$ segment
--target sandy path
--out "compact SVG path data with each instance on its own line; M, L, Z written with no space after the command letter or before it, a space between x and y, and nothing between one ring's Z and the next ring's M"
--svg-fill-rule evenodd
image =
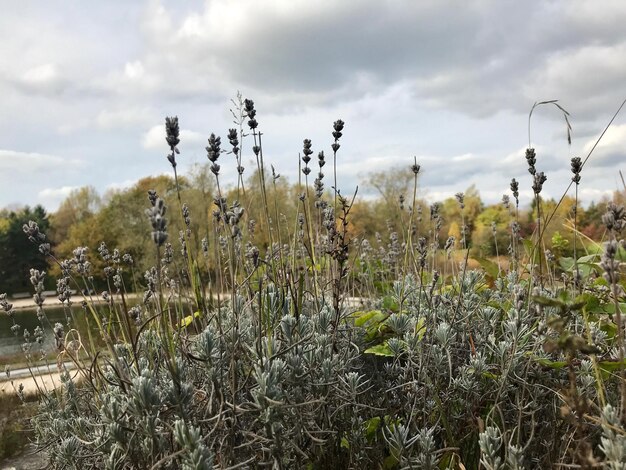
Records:
M13 304L14 310L28 309L32 309L36 308L36 304L33 301L32 296L27 298L11 299L8 301ZM103 303L105 302L99 295L95 294L91 296L73 295L70 300L73 306L80 306L83 300L85 300L91 303ZM45 296L44 307L59 307L63 305L59 300L56 295ZM143 294L130 293L125 295L126 300L139 298ZM117 301L118 295L113 296Z
M57 372L54 372L50 374L47 373L38 375L36 375L34 379L32 376L25 376L8 380L7 381L3 373L3 380L0 380L0 394L15 394L21 383L24 387L24 394L29 395L38 393L39 389L46 391L50 391L61 386L61 381L60 379L61 373ZM73 379L77 377L78 371L70 371ZM54 370L56 368L50 368Z
M38 393L37 383L41 389L50 391L61 385L60 378L60 372L51 374L36 376L36 381L31 377L25 377L13 379L13 385L10 380L0 382L0 393L15 394L20 384L24 385L24 393L28 395Z

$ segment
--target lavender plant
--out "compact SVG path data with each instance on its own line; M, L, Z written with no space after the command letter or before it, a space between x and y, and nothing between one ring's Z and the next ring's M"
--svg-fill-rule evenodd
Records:
M175 173L181 232L176 250L166 215L174 213L154 190L149 192L144 228L152 243L153 265L143 273L141 296L132 296L126 281L134 273L131 255L102 245L98 251L104 263L107 289L98 302L86 291L79 314L70 308L69 289L93 286L90 254L78 247L70 260L59 260L35 223L24 227L27 237L60 268L59 296L69 310L66 325L46 323L41 272L33 271L31 277L42 325L34 333L22 330L5 295L0 297L0 308L13 318L14 333L24 335L27 354L44 335L53 335L59 352L76 366L70 371L60 361L60 387L40 392L40 410L32 421L38 445L49 454L51 468L341 468L550 468L554 465L623 467L624 366L620 234L626 219L623 209L611 205L604 221L611 234L598 269L604 269L604 280L586 277L573 289L565 282L536 282L519 249L519 185L514 179L511 184L515 205L509 267L470 269L464 194L458 193L462 255L455 259L455 236L440 239L443 217L440 205L431 206L429 224L420 224L421 210L416 198L418 160L405 170L414 181L411 207L401 207L402 230L391 229L376 242L356 240L350 229L356 195L346 198L337 186L336 159L345 123L334 121L331 144L334 167L333 203L327 203L323 180L324 152L318 154L319 173L313 184L314 198L308 197L312 143L304 139L302 154L304 185L298 192L292 221L279 212L277 200L279 176L271 166L271 185L267 182L256 105L240 96L234 116L240 129L229 129L228 138L240 177L245 137L251 139L262 203L261 220L253 220L241 177L234 198L220 183L221 137L210 133L206 152L215 184L212 219L207 221L200 250L193 250L193 221L203 218L190 210L186 194ZM166 118L165 137L170 149L167 159L176 173L180 137L178 118ZM546 177L535 169L535 152L529 147L527 157L537 201ZM77 313L89 320L88 339L70 332ZM257 246L254 235L259 230L268 232L269 246ZM242 132L246 120L251 134Z

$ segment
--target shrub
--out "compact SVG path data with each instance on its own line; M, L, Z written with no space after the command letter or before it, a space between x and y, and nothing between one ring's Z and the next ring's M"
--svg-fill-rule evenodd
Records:
M594 266L605 273L605 280L579 274L577 261L559 277L545 265L540 224L523 251L515 224L508 235L510 261L507 271L483 259L484 272L469 269L469 241L463 237L458 264L455 239L439 240L442 219L439 205L431 206L428 231L417 231L417 210L400 213L400 229L380 237L379 247L352 238L349 229L354 199L337 190L329 196L323 192L325 155L318 154L319 173L311 189L312 142L305 138L302 151L302 184L293 220L284 220L269 197L279 176L265 167L256 110L252 101L239 99L240 126L227 134L239 171L243 137L251 140L260 191L261 221L247 221L246 202L227 198L220 184L221 139L211 133L206 151L215 180L214 210L199 257L189 248L198 236L177 175L179 128L177 117L165 120L178 207L171 211L155 190L148 191L146 235L155 260L142 276L143 294L134 298L125 287L134 265L130 256L101 244L99 255L107 287L99 304L86 297L79 312L70 308L69 285L92 285L92 263L85 248L77 248L69 259L59 261L59 294L67 312L67 322L46 329L42 272L30 271L43 326L37 334L53 334L61 356L75 362L82 383L63 373L61 389L41 394L39 413L33 420L38 444L47 449L54 468L241 468L245 467L300 468L548 468L558 464L593 466L603 461L617 468L624 464L623 428L626 394L618 237L626 223L626 212L611 205L605 219L613 234L601 261ZM534 150L527 155L539 217L544 174L535 169ZM42 253L53 256L37 223L23 228ZM345 125L340 119L333 124L331 146L334 169ZM172 247L169 218L181 218L177 250ZM73 329L77 315L84 315L92 328L83 333ZM266 230L268 247L255 245L254 230ZM31 334L24 331L26 357L32 358ZM420 167L415 161L410 168L415 192ZM461 228L465 225L463 194L458 195ZM0 304L9 315L12 309L4 297Z

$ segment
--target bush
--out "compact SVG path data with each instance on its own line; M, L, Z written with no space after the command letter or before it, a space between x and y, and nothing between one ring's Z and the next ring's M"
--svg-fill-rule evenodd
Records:
M52 330L62 358L75 361L82 384L63 373L61 389L41 396L39 412L33 421L38 444L47 449L54 468L179 468L188 469L262 467L283 468L548 468L559 464L590 466L603 462L618 468L624 464L623 440L626 388L617 237L626 224L626 211L611 205L606 221L613 232L598 269L604 270L606 279L578 275L574 266L557 279L537 254L542 233L524 241L529 255L523 255L517 230L511 230L510 262L507 272L484 262L485 272L469 270L467 248L456 263L454 239L440 244L441 216L437 205L430 209L431 232L418 232L414 212L400 214L401 230L381 236L378 248L350 237L349 224L354 197L324 193L322 172L309 190L311 142L305 139L302 152L304 182L294 220L284 220L268 199L278 175L266 176L254 102L240 100L241 127L227 134L238 165L244 123L249 127L258 169L262 219L252 224L241 201L226 198L219 185L221 140L212 133L207 152L216 181L215 210L199 255L189 248L196 237L176 172L179 131L177 118L167 118L165 127L179 206L172 212L155 191L148 191L147 217L155 263L143 275L143 295L132 298L124 285L132 271L133 257L101 244L99 255L108 288L99 304L86 297L79 312L69 307L69 285L90 285L92 264L85 248L77 248L70 259L59 261L58 291L67 311L67 325L57 323ZM35 336L46 334L42 273L33 269L30 274L43 325ZM183 226L176 251L170 243L167 216L173 212ZM42 252L50 253L37 224L23 227ZM335 162L345 123L334 122L331 146ZM85 335L72 328L79 313L94 327ZM262 228L269 239L267 248L256 246L254 232ZM416 161L409 170L415 187L420 168ZM31 334L27 332L24 350L31 356ZM0 304L9 315L12 309L2 297ZM541 181L535 181L535 194L541 192ZM325 161L323 154L317 157L320 170ZM105 347L97 347L96 334Z

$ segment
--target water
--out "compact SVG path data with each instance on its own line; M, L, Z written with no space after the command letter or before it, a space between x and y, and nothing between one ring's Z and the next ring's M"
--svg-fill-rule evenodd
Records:
M54 337L53 328L56 322L63 324L65 334L72 328L77 329L80 333L83 343L88 344L87 330L88 326L85 316L89 315L80 306L72 307L72 313L76 320L76 325L69 311L62 308L44 308L47 319L41 324L37 317L35 309L24 309L16 310L14 314L15 322L20 325L22 332L25 327L30 333L32 342L31 351L34 358L38 358L42 347L45 354L56 352L56 343ZM0 365L15 362L23 362L25 358L21 347L25 342L23 332L16 336L11 330L13 323L10 317L3 312L0 312ZM44 340L42 345L35 342L34 331L38 325L44 329ZM96 338L100 336L98 332L92 328L92 333Z

